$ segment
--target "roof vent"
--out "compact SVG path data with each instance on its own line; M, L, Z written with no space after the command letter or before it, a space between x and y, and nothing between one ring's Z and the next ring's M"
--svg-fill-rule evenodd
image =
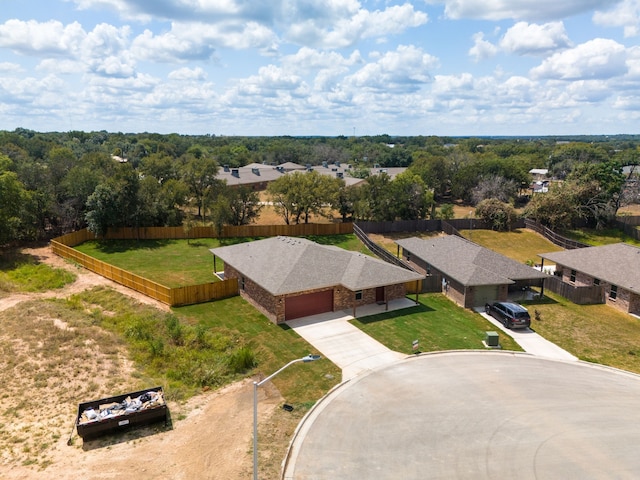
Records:
M260 171L259 168L252 168L252 173L259 176L260 175Z
M230 170L232 171L231 172L232 176L238 177L240 176L239 173L239 169L235 168Z
M224 172L228 172L230 171L229 166L230 165L223 165L223 168Z

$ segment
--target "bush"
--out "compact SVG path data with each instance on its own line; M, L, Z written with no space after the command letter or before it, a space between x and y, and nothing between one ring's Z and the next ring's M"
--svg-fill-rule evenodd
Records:
M244 373L253 368L257 365L256 357L252 349L245 346L234 351L228 358L228 368L232 374Z
M504 203L499 200L494 198L485 200L479 203L476 208L476 217L480 218L494 230L501 231L510 230L512 224L518 218L514 208L510 204Z

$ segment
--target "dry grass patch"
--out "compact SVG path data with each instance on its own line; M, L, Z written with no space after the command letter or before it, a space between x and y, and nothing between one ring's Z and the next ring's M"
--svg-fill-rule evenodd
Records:
M1 404L0 411L0 466L8 467L19 464L46 467L50 460L51 450L70 434L78 402L107 396L114 391L127 391L131 389L132 368L122 344L115 336L87 322L83 313L73 314L58 300L41 300L22 303L17 307L0 312L0 365Z
M532 327L540 334L585 361L611 366L640 374L640 320L637 318L606 305L576 305L559 296L545 292L553 300L544 304L529 305L529 309L532 314L538 312L540 320L533 320Z

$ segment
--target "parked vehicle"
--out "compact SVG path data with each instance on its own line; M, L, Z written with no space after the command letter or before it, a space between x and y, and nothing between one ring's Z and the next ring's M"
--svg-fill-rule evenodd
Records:
M495 302L491 304L487 303L485 306L485 311L503 324L507 328L530 328L531 318L526 308L516 303L506 302Z

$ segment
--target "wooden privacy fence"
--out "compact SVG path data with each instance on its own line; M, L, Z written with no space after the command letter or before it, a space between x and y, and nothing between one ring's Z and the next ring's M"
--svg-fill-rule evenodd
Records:
M76 262L91 271L170 306L190 305L238 295L238 283L236 278L216 282L173 288L168 287L89 256L72 248L86 241L97 239L87 228L52 239L51 244L53 253ZM143 240L249 237L263 237L283 235L297 236L312 235L329 235L353 233L353 223L337 223L335 224L314 224L247 226L225 226L219 236L213 227L194 227L188 230L183 227L150 227L109 229L103 239L121 240L134 239Z
M353 223L328 223L326 224L263 225L224 226L220 233L213 227L201 226L188 229L181 227L166 227L110 228L102 239L121 240L150 240L173 239L219 238L250 237L296 236L319 235L353 234ZM85 229L68 235L85 238L75 245L87 240L97 238Z
M104 277L148 296L166 304L171 305L171 297L170 288L149 280L137 275L101 261L74 249L73 248L55 240L51 240L52 252L64 258L69 259L81 265L85 268Z
M95 237L85 230L65 235L51 241L51 245L53 253L78 263L88 270L170 306L186 305L205 302L237 295L238 291L238 284L236 279L230 279L218 282L211 282L203 284L174 288L170 288L92 257L76 250L72 247Z
M529 219L524 220L526 228L533 230L542 235L553 243L565 249L575 249L589 247L589 245L567 238L557 233L545 226Z
M549 290L565 298L578 305L597 304L601 304L605 303L605 297L604 288L601 286L574 286L564 282L558 276L550 276L544 280L544 289Z

